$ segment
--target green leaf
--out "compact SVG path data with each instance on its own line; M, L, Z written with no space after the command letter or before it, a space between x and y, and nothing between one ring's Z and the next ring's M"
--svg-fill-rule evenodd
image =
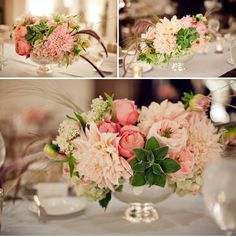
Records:
M75 118L68 115L66 115L67 118L73 120L77 122L78 120Z
M78 113L74 113L76 117L79 121L83 129L84 130L86 126L86 123L82 116Z
M75 159L72 155L71 155L67 157L69 167L70 173L70 177L72 177L74 173L75 163L74 165Z
M166 175L154 175L154 184L161 187L165 187L166 181Z
M157 175L161 175L159 174L163 175L164 174L162 169L160 165L155 163L154 165L153 163L152 170L153 168L153 173Z
M144 149L135 149L133 150L135 155L136 155L136 158L140 161L145 159L145 158L150 152Z
M108 205L111 200L112 195L110 190L106 195L105 198L104 198L101 200L99 200L99 203L102 208L105 208L106 211Z
M145 174L145 179L150 186L154 184L154 173L153 175L152 169L148 169Z
M113 121L115 117L115 110L113 100L113 95L111 96L106 93L103 94L105 95L109 106L111 111L110 112L112 119Z
M116 192L122 192L123 187L123 183L122 185L116 186L115 189Z
M174 173L176 172L181 168L179 164L176 160L170 158L166 158L166 159L158 161L158 162L161 166L163 171L166 173Z
M146 181L145 182L145 177L144 173L138 172L136 173L135 173L132 179L132 185L135 186L141 186L145 185Z
M135 158L131 160L130 163L131 168L133 169L134 167L138 162L139 161Z
M134 164L133 170L137 172L144 172L146 167L145 164L145 162L141 162L137 163L135 166Z
M145 149L149 150L153 150L160 147L159 143L155 137L151 137L151 139L150 137L146 143L145 148Z
M158 148L153 151L154 155L156 160L160 160L163 159L167 156L169 149L169 147L168 146L164 146L159 148Z

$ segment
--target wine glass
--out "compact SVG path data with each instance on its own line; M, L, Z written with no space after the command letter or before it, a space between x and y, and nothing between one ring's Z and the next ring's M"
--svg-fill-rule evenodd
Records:
M219 31L220 27L220 23L219 19L215 18L211 18L210 20L209 18L208 25L208 30L215 36L216 36L218 31Z
M3 165L5 160L6 153L6 149L5 145L1 132L0 133L0 169Z
M222 157L213 159L208 166L204 173L203 194L205 203L212 217L214 218L220 229L226 232L226 234L230 235L236 232L236 190L234 182L236 178L236 162L235 149L234 153L230 153L222 155Z

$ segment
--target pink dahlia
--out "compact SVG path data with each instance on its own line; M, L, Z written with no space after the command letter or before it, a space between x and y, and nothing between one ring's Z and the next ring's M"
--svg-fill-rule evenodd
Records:
M64 26L58 26L54 31L49 37L47 41L45 43L46 48L48 49L50 55L54 57L63 57L67 52L71 52L75 44L75 38L72 34L71 36L70 30L68 27Z

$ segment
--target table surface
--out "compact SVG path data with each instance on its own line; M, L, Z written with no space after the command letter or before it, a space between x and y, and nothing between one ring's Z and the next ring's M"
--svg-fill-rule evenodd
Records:
M143 74L143 77L148 78L158 77L161 78L165 77L170 78L174 77L175 78L184 78L215 77L219 77L225 73L235 68L235 66L226 62L230 57L229 47L225 44L224 52L220 54L215 53L215 48L216 42L208 43L208 48L207 53L195 53L191 59L185 63L186 70L182 72L176 72L171 69L170 66L162 67L155 66L149 71ZM120 76L124 75L123 74L123 68L120 68L119 71ZM127 72L126 77L132 77L132 74L128 73ZM131 60L130 56L127 57L127 63Z
M16 54L14 44L10 43L5 43L4 48L4 56L7 60L7 64L0 73L0 77L39 77L36 72L37 65L32 61ZM100 76L93 68L90 64L82 59L78 60L80 61L74 63L74 64L67 67L59 67L56 65L52 65L53 73L52 77L79 77L96 78L100 78ZM105 77L116 77L117 71L115 66L113 73L103 73ZM96 47L91 47L90 52L94 51L95 54L100 48L100 46Z
M36 216L28 211L29 201L17 201L15 205L10 202L5 203L4 209L2 229L2 235L223 235L224 233L218 228L213 219L211 219L206 209L201 196L191 197L193 196L180 197L173 195L166 200L156 205L160 217L159 221L148 224L132 224L123 219L122 216L127 205L119 201L114 196L106 212L96 203L88 203L86 210L82 213L67 217L62 217L55 219L51 219L45 224L39 222Z

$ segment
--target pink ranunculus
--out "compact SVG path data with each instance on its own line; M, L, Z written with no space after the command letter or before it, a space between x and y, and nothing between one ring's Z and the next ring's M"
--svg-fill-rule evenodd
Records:
M206 31L207 33L207 28L205 24L201 22L197 22L196 26L197 30L200 35L200 36L205 35Z
M30 54L32 47L27 41L25 38L20 38L16 40L16 53L22 56L26 56L26 58L30 57Z
M102 133L119 133L120 127L120 125L116 123L110 122L101 122L98 126L99 131Z
M21 38L24 38L27 32L27 28L24 26L18 25L15 30L15 35L17 40Z
M121 132L121 139L119 140L118 149L121 156L125 158L130 159L134 156L134 151L132 150L139 148L143 148L145 143L144 139L140 132L138 128L134 126L126 126L122 128L120 132Z
M139 114L137 108L137 107L133 101L126 99L119 99L114 101L115 113L115 121L121 125L132 125L136 123L138 119Z
M206 112L209 108L211 104L211 100L209 96L205 96L201 94L196 94L189 102L189 106L192 111L201 112Z

